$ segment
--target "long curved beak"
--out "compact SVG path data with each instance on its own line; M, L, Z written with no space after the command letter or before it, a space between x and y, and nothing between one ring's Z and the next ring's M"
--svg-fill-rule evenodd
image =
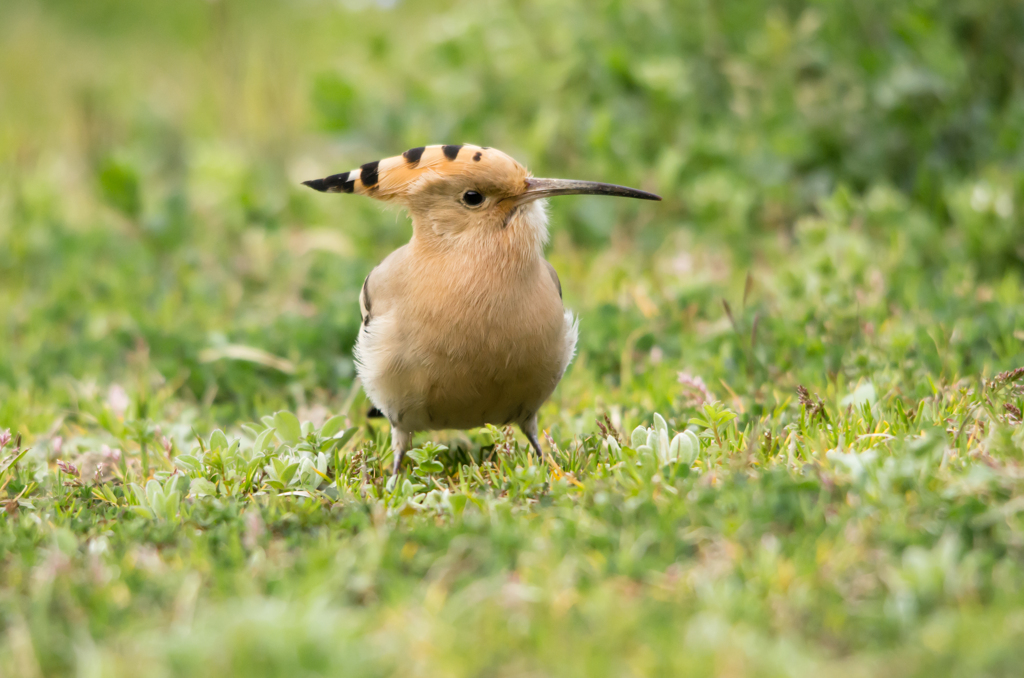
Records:
M564 195L575 195L582 194L615 196L659 201L663 199L659 196L645 191L627 187L605 183L585 181L531 177L526 180L527 190L511 199L515 205L520 205L542 198Z

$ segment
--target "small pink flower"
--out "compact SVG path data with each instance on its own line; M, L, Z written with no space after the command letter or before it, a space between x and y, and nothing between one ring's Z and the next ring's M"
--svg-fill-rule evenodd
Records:
M107 399L107 403L111 410L118 416L123 416L130 405L131 401L125 389L121 386L117 384L112 384L108 390Z
M0 451L10 442L12 435L11 437L10 429L5 429L7 430L0 431Z
M118 462L121 457L121 449L112 449L106 445L102 445L100 450L101 454L106 462Z
M57 465L59 469L67 475L75 477L79 477L80 473L79 470L73 463L62 460L57 460Z
M678 375L678 382L686 389L690 392L689 397L696 407L701 405L705 402L712 402L716 399L710 391L701 377L691 375L685 372L680 372Z
M60 455L62 449L63 443L63 439L61 436L57 436L52 439L52 448L54 455Z

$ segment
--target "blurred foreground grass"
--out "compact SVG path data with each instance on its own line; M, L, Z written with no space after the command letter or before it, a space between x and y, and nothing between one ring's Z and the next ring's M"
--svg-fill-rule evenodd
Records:
M596 2L26 2L0 5L0 427L15 435L0 451L0 669L4 675L966 675L1014 675L1022 657L1024 378L1011 370L1024 363L1024 12L1017 2ZM350 352L358 325L357 290L369 268L409 237L406 220L360 199L303 192L298 183L426 143L468 142L501 147L542 175L613 181L661 192L658 206L583 198L553 202L550 258L581 321L580 353L542 417L552 455L540 465L499 429L421 436L414 469L387 485L387 431L368 426Z

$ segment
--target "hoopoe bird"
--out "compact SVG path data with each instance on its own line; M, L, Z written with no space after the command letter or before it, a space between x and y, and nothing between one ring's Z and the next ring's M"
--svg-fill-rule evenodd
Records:
M542 455L538 437L538 411L560 381L575 352L578 326L571 312L563 308L560 279L542 254L549 235L545 198L562 195L591 194L660 200L659 196L640 190L597 182L536 178L513 158L493 148L464 145L437 145L410 149L401 155L368 163L351 171L303 183L317 191L361 194L405 207L413 222L411 241L386 257L365 279L360 295L361 326L354 352L358 375L371 402L391 422L394 473L398 472L415 431L474 428L488 424L517 424L538 456Z

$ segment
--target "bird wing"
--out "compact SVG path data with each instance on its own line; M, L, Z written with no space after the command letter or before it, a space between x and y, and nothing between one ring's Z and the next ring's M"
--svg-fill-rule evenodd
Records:
M558 291L559 297L562 300L562 289L559 278L556 271L551 263L544 259L544 264L545 264L554 283Z
M361 320L363 326L368 326L371 316L371 302L368 289L370 278L373 271L364 278L364 280L359 297L360 312Z

